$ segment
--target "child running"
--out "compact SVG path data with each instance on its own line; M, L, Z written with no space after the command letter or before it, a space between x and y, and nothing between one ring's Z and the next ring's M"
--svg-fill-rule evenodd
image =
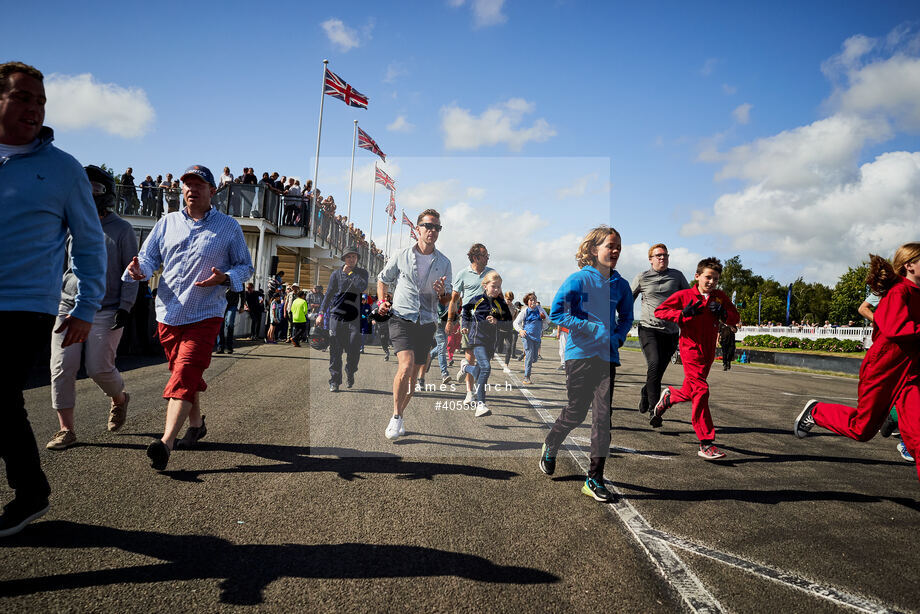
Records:
M525 309L521 309L514 321L513 326L522 339L524 347L524 373L523 384L528 385L532 384L531 376L532 366L537 360L542 340L542 336L546 314L537 300L535 293L531 292L524 296Z
M650 419L650 426L657 428L661 426L663 413L674 404L686 401L692 401L691 421L700 443L698 455L708 461L723 458L726 454L714 445L715 432L709 406L709 387L707 378L715 357L716 340L720 323L734 327L740 320L739 314L727 295L716 288L722 272L722 265L716 257L709 257L698 262L695 276L697 286L678 291L665 300L655 311L655 317L676 322L680 327L679 348L684 370L684 380L680 390L665 386Z
M920 323L920 243L903 244L895 253L893 263L871 254L867 283L874 293L882 297L874 314L873 343L867 352L860 369L857 407L809 400L794 422L794 434L803 439L816 424L842 435L864 442L869 440L879 431L893 405L897 407L899 432L908 451L916 460L920 438ZM916 465L920 477L920 464Z
M620 365L618 350L623 343L633 322L633 299L629 284L615 269L621 250L621 237L615 229L602 225L590 231L580 245L576 257L580 270L566 278L552 302L550 321L569 329L565 352L565 365L567 402L543 443L539 467L546 475L553 475L555 468L557 452L568 434L585 419L589 406L592 411L592 419L589 472L580 492L602 502L612 502L615 496L605 487L603 474L605 462L609 454L611 405L616 367Z
M491 360L494 354L499 323L511 321L510 311L502 295L501 285L502 279L495 270L489 272L483 277L481 282L483 293L475 296L462 308L461 323L461 333L466 334L469 340L469 347L475 359L475 364L470 365L463 361L457 377L457 382L463 382L467 373L472 375L474 396L476 404L475 417L483 417L492 413L485 403L485 391L491 371Z

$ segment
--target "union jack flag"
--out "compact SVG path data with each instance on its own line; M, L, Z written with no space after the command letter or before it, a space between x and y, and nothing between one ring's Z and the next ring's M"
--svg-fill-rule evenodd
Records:
M411 221L406 215L404 211L403 210L402 219L402 223L410 227L410 229L415 227L413 226L415 226Z
M368 150L381 157L384 162L386 160L386 156L380 149L374 140L364 131L358 126L358 147Z
M395 209L396 211L395 195L391 190L390 195L390 204L386 207L386 211L392 219L396 223Z
M344 101L347 105L367 109L368 105L368 98L353 88L334 73L326 68L324 84L324 94L329 95Z
M410 228L410 235L413 239L417 241L418 239L418 237L413 228Z
M395 186L395 182L382 170L375 166L375 182L381 184L387 189L394 191L396 190Z

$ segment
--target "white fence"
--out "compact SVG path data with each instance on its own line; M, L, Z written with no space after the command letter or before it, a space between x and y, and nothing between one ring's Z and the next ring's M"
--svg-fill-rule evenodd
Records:
M742 326L736 334L736 339L739 341L750 335L766 334L776 336L784 336L798 338L805 338L815 340L823 338L834 338L860 341L866 349L872 345L872 327L792 327ZM638 335L637 328L633 327L630 334L634 336Z

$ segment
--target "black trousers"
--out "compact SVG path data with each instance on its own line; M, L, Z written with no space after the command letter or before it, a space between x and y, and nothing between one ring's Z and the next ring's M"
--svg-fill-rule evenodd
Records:
M639 326L638 333L640 342L647 364L647 371L646 382L641 391L643 401L647 408L654 407L658 402L661 392L661 381L671 358L677 348L679 335L661 330Z
M25 501L43 500L50 495L51 488L41 467L38 449L25 407L23 391L32 368L43 352L50 347L51 331L55 319L53 315L43 313L0 311L0 329L5 330L7 353L0 370L0 456L5 464L8 484L16 493L16 498Z
M566 387L568 402L553 425L545 441L548 448L554 451L558 449L569 433L583 422L590 407L592 414L589 477L602 480L605 462L609 455L611 407L615 368L614 364L597 357L583 359L570 359L565 362L566 380Z
M331 318L329 322L330 342L330 356L329 360L330 382L338 385L342 383L342 355L345 354L345 373L353 378L357 370L360 357L361 340L360 325L359 320L347 321Z
M376 324L381 346L386 356L389 355L390 340L389 331L389 325L387 320Z
M734 360L736 348L736 344L733 340L731 343L721 344L722 353L722 357L723 365L728 365Z
M254 340L261 337L261 333L262 319L264 311L262 308L256 311L250 310L251 321L250 328L250 338Z
M297 344L301 343L300 342L308 339L307 332L307 323L305 322L302 323L292 322L292 341Z

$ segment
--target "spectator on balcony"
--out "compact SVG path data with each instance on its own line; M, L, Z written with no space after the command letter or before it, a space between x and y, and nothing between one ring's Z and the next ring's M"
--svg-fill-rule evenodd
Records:
M129 166L122 176L120 181L121 189L120 197L124 200L125 204L122 210L124 214L133 215L137 213L139 208L139 202L135 188L135 183L133 175L133 169Z
M87 173L73 157L53 146L53 130L43 125L46 101L42 72L23 63L0 63L0 207L9 223L0 226L0 317L7 349L0 380L3 403L0 413L0 452L8 483L15 494L0 516L0 537L11 536L48 511L51 488L41 467L37 446L22 395L29 373L41 352L48 347L61 295L61 278L65 261L65 244L70 233L78 285L75 305L58 330L66 333L63 346L86 341L105 292L106 248Z
M178 180L174 180L171 187L166 194L166 201L168 212L178 211L181 191L180 185ZM171 178L172 174L168 174L166 178Z
M257 185L258 181L254 173L253 168L249 167L244 167L243 171L242 182L245 185Z
M234 182L234 177L230 170L228 166L225 166L222 174L220 178L218 188L222 187L227 184Z
M285 189L285 178L279 178L279 173L273 172L270 177L273 183L273 187L279 191L279 192L283 192Z
M158 176L157 183L157 199L158 203L157 207L156 216L158 217L165 212L165 207L164 202L167 198L167 194L172 186L172 178L171 174L167 174L167 178L163 180L162 176Z
M301 190L299 183L295 183L294 178L290 178L288 186L284 191L284 207L282 225L294 225L298 224L300 220L301 204Z
M146 175L145 180L140 185L141 189L141 196L142 206L141 215L146 216L152 216L155 209L156 197L155 193L157 184L153 179L151 175Z
M270 177L268 172L263 172L262 177L258 183L267 187L274 188L274 182Z

